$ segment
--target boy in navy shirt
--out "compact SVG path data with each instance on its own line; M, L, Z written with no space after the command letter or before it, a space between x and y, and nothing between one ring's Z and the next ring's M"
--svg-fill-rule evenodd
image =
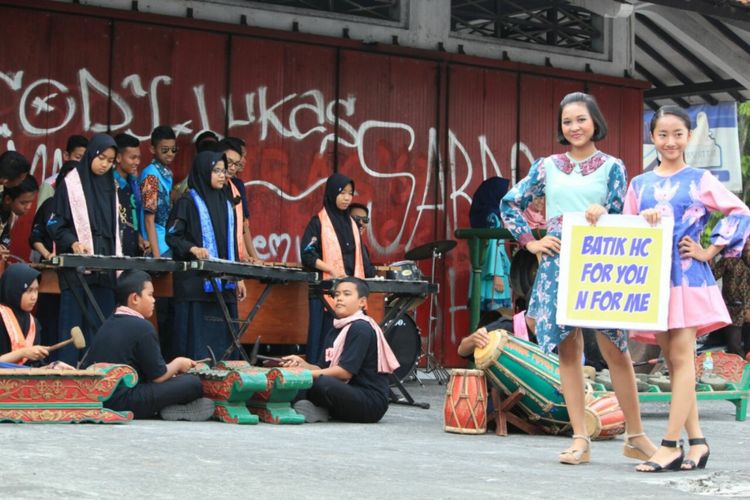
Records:
M165 420L181 420L200 421L209 419L213 415L214 405L212 400L202 397L202 387L199 376L185 373L196 365L195 361L180 356L167 364L162 357L156 333L148 319L153 313L154 307L153 286L150 276L143 271L131 270L123 273L118 280L116 298L119 306L111 317L101 326L87 355L90 364L102 362L130 365L138 372L139 383L133 388L118 388L110 399L104 403L105 407L118 411L132 411L136 419L151 418L159 414Z
M352 422L369 423L378 422L386 413L389 402L389 388L388 375L399 366L377 323L363 313L367 303L369 288L363 280L349 276L338 282L334 290L334 306L336 317L333 329L329 331L324 342L319 366L308 363L298 356L294 355L283 357L282 366L311 369L314 380L313 386L307 391L306 398L295 402L294 409L304 415L306 422L315 422L328 420L329 415L336 419Z

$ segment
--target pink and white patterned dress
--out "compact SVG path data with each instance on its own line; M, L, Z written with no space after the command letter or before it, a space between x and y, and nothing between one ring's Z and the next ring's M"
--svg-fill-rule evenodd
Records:
M666 176L650 171L633 178L625 197L624 214L638 214L646 209L657 208L663 215L675 218L670 279L671 283L668 318L668 329L697 327L697 335L704 335L731 323L725 304L708 263L689 258L680 258L678 244L683 237L688 236L697 242L712 212L718 211L726 215L715 227L711 236L711 244L726 246L722 251L724 257L735 257L740 255L750 232L750 209L707 170L686 166L673 174ZM632 332L631 336L640 342L655 343L656 332Z

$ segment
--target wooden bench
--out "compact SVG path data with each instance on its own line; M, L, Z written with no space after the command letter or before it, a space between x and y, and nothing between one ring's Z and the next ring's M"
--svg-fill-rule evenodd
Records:
M727 386L722 390L714 390L709 384L696 383L696 395L698 400L727 400L734 404L736 408L735 417L737 421L745 421L747 416L748 402L750 391L750 363L744 360L738 355L721 352L712 352L713 365L713 373L727 380ZM650 385L648 391L639 393L639 402L671 402L671 392L665 392L655 385ZM707 354L703 353L695 359L696 371L696 380L699 380L703 373L703 363ZM598 393L605 389L599 384L595 384Z

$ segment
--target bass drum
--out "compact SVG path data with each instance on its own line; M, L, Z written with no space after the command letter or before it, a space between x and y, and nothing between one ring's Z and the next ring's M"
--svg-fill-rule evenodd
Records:
M510 281L511 287L516 296L526 299L527 305L536 275L538 267L538 261L535 255L524 249L518 249L511 260L510 277Z
M395 355L400 365L398 369L394 372L395 377L400 381L406 379L416 368L421 350L421 338L419 329L413 319L409 315L405 314L398 318L392 329L386 333L385 338ZM384 330L390 326L389 322L384 329Z

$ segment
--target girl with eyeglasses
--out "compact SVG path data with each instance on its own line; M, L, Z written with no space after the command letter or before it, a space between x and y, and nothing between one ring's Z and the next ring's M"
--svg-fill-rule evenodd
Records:
M170 215L166 239L175 260L185 260L221 259L238 262L237 243L237 225L242 223L236 220L234 202L227 187L226 158L222 153L204 151L196 157L188 177L188 189L175 203ZM209 357L208 345L218 356L226 350L232 341L231 334L223 321L211 321L206 318L223 316L213 288L217 283L232 317L237 319L237 301L245 300L246 292L244 283L224 280L206 280L197 272L174 273L173 284L175 307L174 337L171 355L198 359Z

